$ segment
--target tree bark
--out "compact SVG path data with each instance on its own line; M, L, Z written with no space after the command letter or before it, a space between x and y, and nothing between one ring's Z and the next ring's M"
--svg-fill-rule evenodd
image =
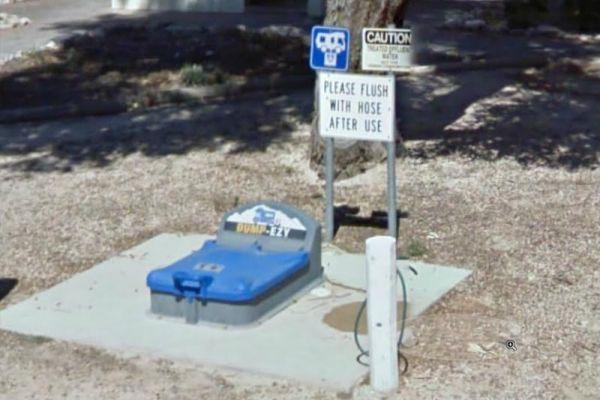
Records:
M359 71L362 30L365 27L385 27L395 23L399 28L404 18L405 10L409 0L328 0L324 25L330 26L347 27L351 31L350 71ZM335 176L343 178L353 176L362 172L373 164L383 161L386 156L386 149L381 143L373 142L336 140L335 165ZM322 176L323 170L324 144L318 133L318 112L315 101L315 112L311 132L310 158L311 168L318 170ZM315 100L318 94L318 88L315 88Z

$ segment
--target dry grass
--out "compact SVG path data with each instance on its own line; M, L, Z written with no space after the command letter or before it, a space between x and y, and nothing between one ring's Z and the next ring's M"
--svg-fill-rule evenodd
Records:
M542 167L524 168L513 161L476 161L451 156L429 160L405 159L398 166L400 204L411 216L401 222L401 246L414 240L427 246L427 261L473 267L473 276L412 325L419 344L407 350L412 369L401 383L402 398L423 398L439 392L466 398L491 396L509 398L561 397L570 393L593 396L599 382L596 370L599 341L597 265L600 261L600 170L583 169L576 172ZM266 197L291 202L322 218L322 186L303 163L308 129L304 126L286 141L270 145L265 152L231 154L226 147L155 158L135 153L104 168L80 166L69 172L27 173L2 170L0 188L2 194L0 239L3 249L0 276L20 279L19 286L2 304L14 303L161 232L214 232L222 212L237 203ZM294 384L167 361L116 358L105 353L72 344L32 341L2 332L1 392L16 398L47 393L47 398L84 394L88 397L137 398L148 396L190 398L202 393L205 398L336 398L336 394ZM384 165L338 184L336 201L361 206L365 211L384 207ZM382 231L342 227L335 243L350 250L363 251L365 237ZM509 337L515 339L520 350L508 353L499 342ZM369 398L365 388L358 387L355 398Z

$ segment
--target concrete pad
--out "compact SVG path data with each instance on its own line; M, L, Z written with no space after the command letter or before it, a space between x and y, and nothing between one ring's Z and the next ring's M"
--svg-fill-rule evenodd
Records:
M203 235L182 236L163 234L73 277L68 280L0 312L0 329L86 344L107 349L126 356L145 354L167 358L184 359L279 377L340 390L350 390L368 371L354 360L357 354L351 333L334 329L322 322L325 314L333 308L349 302L363 301L363 293L333 286L330 297L321 298L307 294L294 304L258 326L244 329L225 329L212 326L191 325L157 318L148 314L150 296L145 284L146 274L151 270L168 264L199 248L211 236Z
M365 375L368 369L354 361L357 354L351 329L357 306L365 297L365 255L347 253L330 246L325 248L322 256L328 283L320 290L314 290L260 325L244 328L227 328L205 325L188 325L179 320L162 319L149 314L150 296L145 284L146 275L150 270L168 265L202 246L212 236L163 234L73 277L68 280L0 312L0 329L96 346L124 356L143 354L164 358L183 359L278 377L349 392ZM399 262L409 288L409 312L412 317L416 316L468 275L470 271L410 262ZM324 322L326 316L344 319L340 326ZM349 304L354 307L347 315L340 317ZM408 263L419 273L416 277L408 268Z
M414 318L422 313L460 282L471 274L469 270L453 267L435 265L409 260L398 260L397 265L404 278L407 288L408 318ZM364 254L355 254L346 252L332 245L328 245L323 247L322 260L327 278L331 282L346 287L366 291L366 260ZM402 299L402 288L398 283L398 299Z

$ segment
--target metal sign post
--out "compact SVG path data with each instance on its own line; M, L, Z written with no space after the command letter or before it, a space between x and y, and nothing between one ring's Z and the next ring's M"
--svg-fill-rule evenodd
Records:
M333 240L334 234L334 200L333 202L334 193L334 138L325 138L325 163L326 185L326 236L325 241L330 244Z
M388 235L397 239L398 234L397 219L396 183L396 149L395 138L394 141L386 143L387 151L387 176L388 218Z
M389 235L397 239L398 235L397 217L396 184L396 131L394 131L394 141L387 143L387 168L388 182L387 186L388 206L388 231ZM390 25L388 30L383 30L365 29L363 32L363 44L364 52L369 52L369 46L364 42L385 42L391 40L402 44L394 46L397 48L401 48L405 49L406 44L410 45L410 31L402 30L395 30L395 25ZM388 75L394 76L390 62L394 62L398 64L402 64L407 61L398 57L395 58L391 56L391 50L385 58L389 61L384 65L377 65L377 62L372 62L371 67L375 69L387 68L390 69ZM388 39L385 33L396 31L396 35ZM368 68L365 57L363 52L362 62L364 69ZM379 64L385 64L381 61Z
M325 214L325 242L330 243L333 241L335 227L334 210L334 179L335 171L334 164L335 166L334 153L334 138L324 138L325 146L325 175L326 179L325 194L326 205ZM320 98L318 89L320 86L320 73L317 71L317 111L320 107Z
M316 26L312 29L310 64L311 68L323 71L317 73L317 107L319 111L318 123L319 135L325 139L325 173L326 179L325 242L332 242L334 234L334 139L339 138L355 140L381 141L386 143L387 155L387 187L388 235L397 239L398 232L396 190L396 133L395 110L395 77L392 71L406 65L409 57L406 53L410 51L410 31L393 29L365 28L363 32L363 70L388 71L386 76L374 75L339 73L347 70L350 46L350 35L348 30L343 28Z
M321 26L313 26L311 34L310 67L317 70L317 88L320 88L320 78L318 70L335 71L346 71L349 65L350 31L344 28ZM333 138L325 138L325 145L326 205L325 220L326 230L325 241L330 243L333 239L334 233L334 213L333 198L334 192L333 188L334 178L334 143ZM317 91L317 109L320 109L320 97Z
M334 139L338 138L343 139L377 141L386 142L390 152L394 155L395 125L394 115L395 99L395 80L392 76L323 72L319 72L318 83L319 133L326 141L325 157L326 179L326 241L331 241L333 237L333 223ZM395 199L392 195L389 201L391 220L388 222L391 236L395 236ZM394 164L392 164L392 189L388 188L388 192L393 195L395 192ZM394 162L395 157L391 157L390 162Z
M394 71L400 71L411 64L411 31L407 29L396 29L392 23L386 28L364 28L362 34L362 44L361 65L363 70L378 71L387 71L389 76L394 77ZM388 208L388 232L391 237L398 238L398 227L396 181L396 133L394 128L394 140L386 143L387 153L387 173L388 177L387 186Z

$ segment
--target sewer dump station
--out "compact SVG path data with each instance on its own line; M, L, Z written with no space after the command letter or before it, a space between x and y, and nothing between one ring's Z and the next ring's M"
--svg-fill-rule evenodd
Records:
M469 270L396 259L397 220L395 162L395 79L392 72L408 65L411 36L409 30L370 28L363 29L362 69L366 71L387 71L389 75L349 74L350 32L347 28L316 26L311 31L310 66L317 71L320 124L319 131L325 142L325 246L322 245L321 227L315 219L295 207L275 201L252 202L235 208L223 216L216 235L161 234L80 273L19 303L0 310L0 328L14 332L80 343L116 352L120 356L142 354L171 359L183 359L290 379L349 392L364 377L368 369L357 361L359 311L352 333L327 324L327 317L353 304L366 304L367 282L377 282L367 271L381 271L381 266L390 268L387 283L367 292L382 294L387 286L390 311L395 309L396 298L403 298L402 328L405 318L415 318L470 274ZM377 256L347 252L332 245L334 234L334 142L337 138L385 142L387 149L388 236L389 251L378 250L386 261L380 263ZM388 334L390 341L386 352L395 354L396 344L394 336ZM369 318L373 318L379 303L369 300ZM396 273L402 282L401 290L389 284L395 281ZM386 326L394 326L394 313L390 312ZM378 362L377 353L373 351L373 365ZM397 349L403 342L401 329ZM347 119L350 110L353 120Z
M147 276L147 284L151 292L151 313L167 317L184 318L187 323L205 322L230 325L246 325L259 322L284 307L298 295L321 283L323 274L321 263L321 238L320 225L311 217L291 206L273 202L263 202L243 205L226 214L221 222L216 239L206 241L201 248L188 256L164 268L154 270Z
M289 205L264 200L238 207L223 216L216 234L161 234L110 258L20 302L0 310L0 328L14 332L89 345L112 352L120 357L139 355L176 360L189 360L204 365L218 366L299 381L336 390L349 391L363 379L369 369L355 361L358 353L351 328L367 289L367 258L365 253L349 253L330 244L321 244L321 226L309 215ZM395 264L406 280L407 293L398 288L398 300L406 293L409 320L415 318L471 273L467 270L398 259ZM330 318L342 318L340 326L330 323ZM340 310L356 307L346 317ZM361 343L366 346L368 339L359 333Z

